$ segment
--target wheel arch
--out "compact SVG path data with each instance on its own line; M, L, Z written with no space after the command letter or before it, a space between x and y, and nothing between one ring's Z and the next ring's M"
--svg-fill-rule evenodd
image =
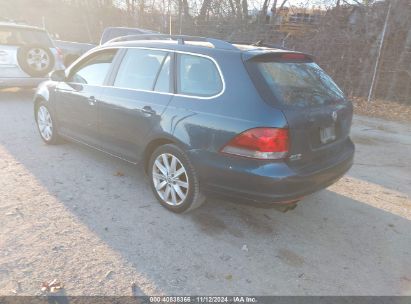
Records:
M151 140L147 145L144 151L143 158L143 162L142 163L144 167L144 171L147 175L148 171L148 167L151 155L158 147L169 144L173 144L183 149L185 149L185 145L177 139L167 136L163 136L165 137L159 137Z
M37 121L37 111L41 102L46 102L46 100L43 96L39 95L34 97L34 116Z
M35 93L33 98L34 108L33 110L36 118L36 112L40 102L44 102L50 104L50 94L48 82L46 82L41 84L40 84Z

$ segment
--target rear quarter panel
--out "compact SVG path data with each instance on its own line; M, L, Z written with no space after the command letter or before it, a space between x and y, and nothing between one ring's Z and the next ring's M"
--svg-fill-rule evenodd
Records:
M217 153L231 139L238 134L251 128L260 127L287 127L287 123L282 112L269 105L262 100L250 78L243 64L240 53L220 52L214 58L220 67L225 84L225 89L222 95L211 99L201 99L194 97L174 96L162 118L161 129L170 134L184 144L187 150L199 149Z

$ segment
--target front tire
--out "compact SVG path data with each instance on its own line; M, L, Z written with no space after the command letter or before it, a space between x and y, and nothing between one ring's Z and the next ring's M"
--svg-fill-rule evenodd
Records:
M166 208L171 211L177 213L182 213L187 212L199 207L205 200L205 196L201 193L199 181L198 177L193 165L184 151L175 145L171 144L167 144L156 149L150 159L148 168L150 184L154 194L159 202Z
M36 109L36 121L39 132L42 139L45 143L50 145L54 145L59 143L59 137L57 133L56 125L52 115L48 107L44 102L40 102Z

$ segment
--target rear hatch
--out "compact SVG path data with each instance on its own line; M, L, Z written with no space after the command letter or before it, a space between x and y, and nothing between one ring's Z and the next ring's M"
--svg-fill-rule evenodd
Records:
M351 144L349 137L353 113L352 105L345 97L343 93L329 76L314 62L310 56L304 54L291 52L269 52L246 59L246 66L257 88L264 99L273 106L282 110L288 122L290 138L290 148L288 162L293 168L305 170L309 167L315 168L320 164L324 165L328 162L334 162Z

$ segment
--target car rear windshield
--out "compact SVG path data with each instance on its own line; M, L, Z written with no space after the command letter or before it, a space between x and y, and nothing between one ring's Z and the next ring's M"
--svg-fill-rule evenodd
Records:
M259 78L264 82L266 87L273 94L275 99L283 105L297 107L311 107L320 106L326 104L338 102L345 99L344 94L330 77L314 62L297 62L275 61L256 61L251 63L254 67L255 72L259 74Z
M19 46L35 44L38 45L42 45L46 47L53 47L51 40L47 33L47 32L39 30L35 30L20 28L4 27L0 27L0 45L6 45Z

